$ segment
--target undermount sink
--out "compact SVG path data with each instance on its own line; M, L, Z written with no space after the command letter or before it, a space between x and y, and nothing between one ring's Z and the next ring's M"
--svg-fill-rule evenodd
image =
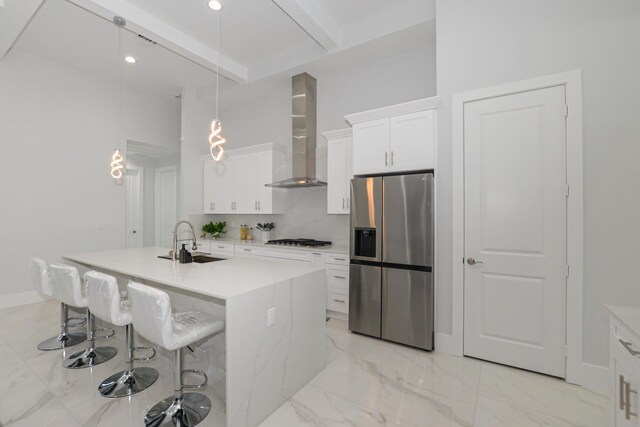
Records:
M194 255L192 258L192 262L199 263L206 263L225 260L225 258L219 258L206 255ZM170 255L161 255L157 257L159 258L171 260L172 259Z

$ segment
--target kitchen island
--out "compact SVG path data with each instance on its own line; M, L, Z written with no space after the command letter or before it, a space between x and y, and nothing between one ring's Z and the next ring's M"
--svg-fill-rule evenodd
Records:
M104 272L120 278L133 280L168 291L173 303L186 309L195 309L225 317L226 331L217 343L225 348L222 369L206 372L213 378L226 370L222 399L228 427L256 426L325 367L325 347L326 279L324 269L311 265L286 261L240 258L233 258L202 264L184 264L157 257L168 253L165 248L138 248L67 255L63 257L84 267ZM268 326L268 309L275 309L275 324Z

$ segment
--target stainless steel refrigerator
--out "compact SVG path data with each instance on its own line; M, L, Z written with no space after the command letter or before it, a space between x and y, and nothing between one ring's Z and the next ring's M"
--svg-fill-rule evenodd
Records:
M351 183L351 208L349 318L349 330L356 332L428 350L433 350L434 299L433 282L433 173L412 174L354 178Z

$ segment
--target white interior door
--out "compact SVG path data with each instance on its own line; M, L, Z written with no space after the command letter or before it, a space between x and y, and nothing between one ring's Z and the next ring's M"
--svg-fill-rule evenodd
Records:
M565 86L559 86L466 103L464 109L465 193L465 242L464 351L467 355L560 377L565 377L566 290L566 144L565 127L566 113Z
M127 168L126 173L127 210L126 225L126 245L128 248L143 247L143 212L144 186L143 169L139 168Z
M155 245L161 247L170 248L172 244L172 237L173 229L177 220L177 166L169 166L167 167L157 168L155 172L155 226L156 232L155 241Z

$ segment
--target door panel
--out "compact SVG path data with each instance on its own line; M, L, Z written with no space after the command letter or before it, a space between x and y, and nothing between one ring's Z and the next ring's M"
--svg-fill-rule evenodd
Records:
M464 109L465 188L465 255L479 263L465 263L465 289L464 352L468 355L561 377L565 376L566 288L566 188L565 89L561 86L466 103Z
M383 298L382 313L382 338L392 341L429 350L433 349L433 324L434 320L433 305L433 284L432 273L419 271L383 268L382 291Z
M381 277L382 271L381 267L352 264L350 265L349 308L349 330L376 337L380 337L381 319Z
M348 139L343 138L329 141L328 145L327 166L327 206L328 214L342 214L348 212L347 207L348 191L347 164L349 160L347 155Z
M407 265L424 266L432 266L433 253L433 224L432 220L433 210L432 200L433 182L433 174L413 174L413 175L384 176L383 183L384 214L383 219L383 262Z
M126 230L127 228L126 242L127 248L135 248L142 247L144 243L143 240L144 233L143 220L144 181L142 168L127 168L125 176L126 181L127 203Z

